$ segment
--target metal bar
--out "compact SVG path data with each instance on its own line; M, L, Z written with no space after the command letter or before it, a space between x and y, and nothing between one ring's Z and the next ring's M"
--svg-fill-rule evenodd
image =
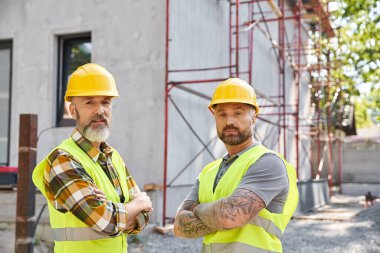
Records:
M332 137L328 136L328 149L327 153L328 157L328 166L329 170L328 177L329 189L330 197L332 196L333 192L332 190L333 186L333 172L332 155L332 151L331 138Z
M229 60L229 67L230 65L229 72L229 77L233 76L232 75L232 43L232 11L232 3L233 2L229 1L230 2L229 9L229 50L228 54Z
M236 46L237 50L235 50L235 54L236 68L236 77L239 77L239 46L240 48L239 41L239 12L240 4L239 6L240 0L236 0L236 4L235 9L236 7L235 15L235 19L236 25L235 23L236 28L235 43L236 43L235 48Z
M268 22L266 23L273 22L277 22L283 20L292 20L297 19L297 16L280 16L282 17L272 18L260 18L260 21L263 22ZM255 22L257 20L251 20L253 21L249 21L251 22Z
M338 161L339 177L339 193L342 194L342 190L343 174L343 170L342 153L342 142L340 138L338 140Z
M180 171L168 184L167 186L170 187L175 187L171 184L178 178L199 156L207 147L209 145L214 141L216 140L218 136L216 135L199 151Z
M189 88L185 86L180 85L176 85L178 86L174 86L177 88L185 91L200 97L205 99L209 101L211 101L212 98L211 97L207 95L197 91Z
M260 2L265 2L269 0L249 0L247 1L241 1L240 4L245 4L256 3L262 1ZM231 2L231 5L235 5L235 3Z
M253 24L249 26L244 30L247 31L248 31L248 43L249 47L248 58L248 66L249 70L248 81L252 86L252 77L253 59L253 48L254 44L253 35L253 27L258 23L253 23ZM253 7L254 8L252 3L251 2L248 6L248 16L249 20L251 18L250 16L253 11Z
M167 174L168 168L167 170L168 148L168 120L169 114L168 107L169 89L168 91L169 82L168 84L169 76L169 40L170 36L169 25L170 4L170 0L166 0L166 31L165 54L165 109L164 132L164 173L163 178L164 176L163 183L163 210L162 223L164 227L166 224L166 212L167 190L166 185L167 183Z
M181 69L171 70L167 71L170 73L183 72L187 72L204 71L210 71L214 70L227 69L231 67L232 66L221 66L219 67L202 68L188 69Z
M169 99L181 117L184 121L187 126L188 126L190 130L195 136L201 144L205 147L207 151L214 160L216 160L216 158L212 153L207 147L207 146L202 140L200 137L192 127L187 119L186 119L181 111L174 101L170 96Z
M35 221L36 220L35 213L35 187L32 181L32 172L36 165L37 141L37 130L38 120L37 115L33 114L20 114L19 141L18 175L17 194L16 226L16 234L15 253L33 253L33 244Z
M192 80L176 81L171 81L167 84L175 85L184 84L191 84L206 83L217 82L221 82L227 79L228 78L219 78L217 79L212 79L196 80Z
M282 96L279 100L279 104L285 105L286 104L285 83L285 58L284 60L285 55L284 50L282 46L280 46L279 49L279 81L280 79L279 86L279 91L281 96ZM285 20L285 16L283 14L279 21L279 45L284 45ZM286 147L287 149L286 140L286 132L284 127L283 136L283 154L285 159L287 159L287 152ZM280 8L282 13L284 13L285 5L284 0L279 0L279 2ZM284 105L278 109L281 111L282 109L282 113L286 113L286 109ZM285 116L282 116L282 125L284 126L286 125L286 121Z
M292 115L292 116L296 115L296 112L286 112L284 113L260 113L261 116L279 116L288 115Z
M171 185L167 187L174 188L189 187L191 187L195 184L183 184L179 185Z
M248 45L247 47L233 48L232 49L233 51L238 50L249 50L249 49Z
M248 28L247 26L243 31L245 31L243 32L250 31L257 25L259 25L257 24L261 21L259 20L258 20L254 22L249 25L248 24ZM251 43L250 44L251 48L253 46L253 42Z
M278 123L275 123L266 119L263 118L259 116L257 118L265 122L273 125L280 126L280 127L282 126Z
M299 127L299 103L300 91L301 73L299 69L297 67L296 73L297 77L296 78L296 113L295 117L296 125L296 133L295 137L296 145L296 167L297 177L299 180ZM300 50L300 49L302 45L301 22L302 4L302 0L299 0L298 3L299 4L298 9L298 18L296 24L297 24L298 36L298 45L299 49L297 52L297 65L299 66L301 61Z
M260 108L264 108L269 107L269 108L281 106L289 107L293 107L296 105L290 104L284 105L280 104L282 105L274 104L272 105L260 105Z

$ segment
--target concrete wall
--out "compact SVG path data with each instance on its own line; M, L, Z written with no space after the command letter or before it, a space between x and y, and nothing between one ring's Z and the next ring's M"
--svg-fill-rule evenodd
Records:
M19 113L38 113L38 132L55 126L57 65L57 36L76 33L91 32L92 48L92 61L105 66L115 77L120 95L114 102L112 131L109 143L119 150L140 187L149 182L162 184L163 144L163 136L165 45L165 0L135 1L131 0L99 1L86 0L82 1L62 1L58 0L48 1L35 0L31 1L16 1L6 0L0 2L0 39L13 39L12 106L10 165L17 165ZM38 160L42 159L54 147L70 135L72 128L59 127L47 130L40 136L38 144Z
M380 135L376 138L372 137L368 138L357 138L347 139L343 147L343 194L364 195L369 191L374 195L380 196L380 172L379 168L380 160Z
M14 46L12 88L11 165L17 165L18 119L20 113L36 113L39 117L39 132L55 125L55 103L57 66L57 36L83 32L91 32L92 42L92 60L103 65L113 73L117 82L120 95L114 102L112 133L109 142L120 151L140 187L147 183L162 184L163 179L165 50L165 0L74 1L15 1L5 0L0 2L0 39L13 39ZM207 108L209 100L192 95L180 89L172 88L169 106L168 165L168 183L177 187L168 189L167 216L173 217L178 206L187 194L203 166L225 152L224 146L217 138L213 119ZM170 4L170 19L169 70L227 66L229 62L229 1L173 0ZM269 96L278 96L278 65L273 46L263 32L254 27L254 52L252 84L257 92ZM42 159L50 150L71 133L72 128L53 128L46 131L40 136L38 146L38 160ZM282 152L283 147L279 146L278 127L257 120L255 138L270 148ZM219 70L169 74L169 81L229 78L229 70ZM287 61L285 72L286 104L295 104L293 71ZM303 75L300 95L302 108L300 116L305 118L309 104L308 97L307 75ZM300 149L300 164L302 179L308 179L309 166L304 157L308 155L308 139L304 139L306 149ZM161 222L162 206L162 191L151 193L156 211L152 222ZM286 152L290 162L295 163L295 143L290 141L294 136L294 131L288 131ZM186 86L210 96L218 82L205 84L195 84ZM274 40L278 42L278 24L272 21L268 27ZM247 54L242 52L239 63L242 71L248 71ZM248 32L241 34L241 46L247 46ZM259 105L274 105L267 99L259 97ZM203 150L203 143L211 141L209 151ZM261 5L264 12L271 9L264 1ZM279 117L265 116L271 122L277 122ZM182 118L188 121L200 140L195 135ZM262 113L276 112L278 110L265 108ZM288 31L294 30L293 23L287 22ZM242 24L247 16L242 9ZM290 125L294 125L294 121L286 121ZM266 29L264 24L260 24L262 29ZM182 115L177 111L176 106L180 109ZM290 33L289 38L295 37Z

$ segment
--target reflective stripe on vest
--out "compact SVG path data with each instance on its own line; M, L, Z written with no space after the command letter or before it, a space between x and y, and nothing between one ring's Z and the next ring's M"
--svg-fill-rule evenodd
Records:
M245 244L237 242L233 242L229 243L214 243L209 245L203 244L202 247L202 253L229 253L233 252L246 253L275 253L275 252L255 247Z
M282 231L278 228L274 222L263 217L256 215L249 221L250 224L259 226L263 228L269 233L275 236L279 239L281 240L283 235Z
M114 238L118 236L110 236L104 233L99 232L94 230L89 227L79 227L77 228L53 228L53 233L55 241L80 241L95 240L99 239Z

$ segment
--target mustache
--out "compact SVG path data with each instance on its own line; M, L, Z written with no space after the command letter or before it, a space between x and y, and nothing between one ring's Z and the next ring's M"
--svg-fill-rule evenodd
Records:
M108 126L109 124L109 119L103 115L101 114L97 114L93 117L92 117L90 121L92 122L95 121L102 121L106 123Z
M231 130L235 130L239 131L239 128L235 127L231 125L224 127L222 131Z

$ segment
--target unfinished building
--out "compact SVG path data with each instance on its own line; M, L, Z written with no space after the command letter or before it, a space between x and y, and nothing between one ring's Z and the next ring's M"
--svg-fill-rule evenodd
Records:
M112 133L108 143L118 149L140 187L150 191L154 206L153 222L160 224L171 222L178 206L185 197L203 166L225 153L223 144L218 140L212 116L207 108L214 87L227 77L239 77L252 84L257 94L261 111L255 127L255 139L270 148L281 153L295 166L305 201L310 188L318 191L314 195L317 201L324 201L326 193L313 178L328 178L330 187L334 184L333 170L340 171L340 152L332 152L333 148L338 149L340 140L335 138L327 124L328 114L311 103L311 89L323 93L331 84L328 79L328 68L322 58L320 38L335 36L329 21L327 3L319 0L300 1L224 0L76 1L0 1L0 53L2 118L10 118L1 122L0 165L17 167L19 113L38 114L38 161L70 134L73 128L73 121L64 109L63 95L68 77L78 64L91 61L105 66L115 77L120 95L114 102Z

